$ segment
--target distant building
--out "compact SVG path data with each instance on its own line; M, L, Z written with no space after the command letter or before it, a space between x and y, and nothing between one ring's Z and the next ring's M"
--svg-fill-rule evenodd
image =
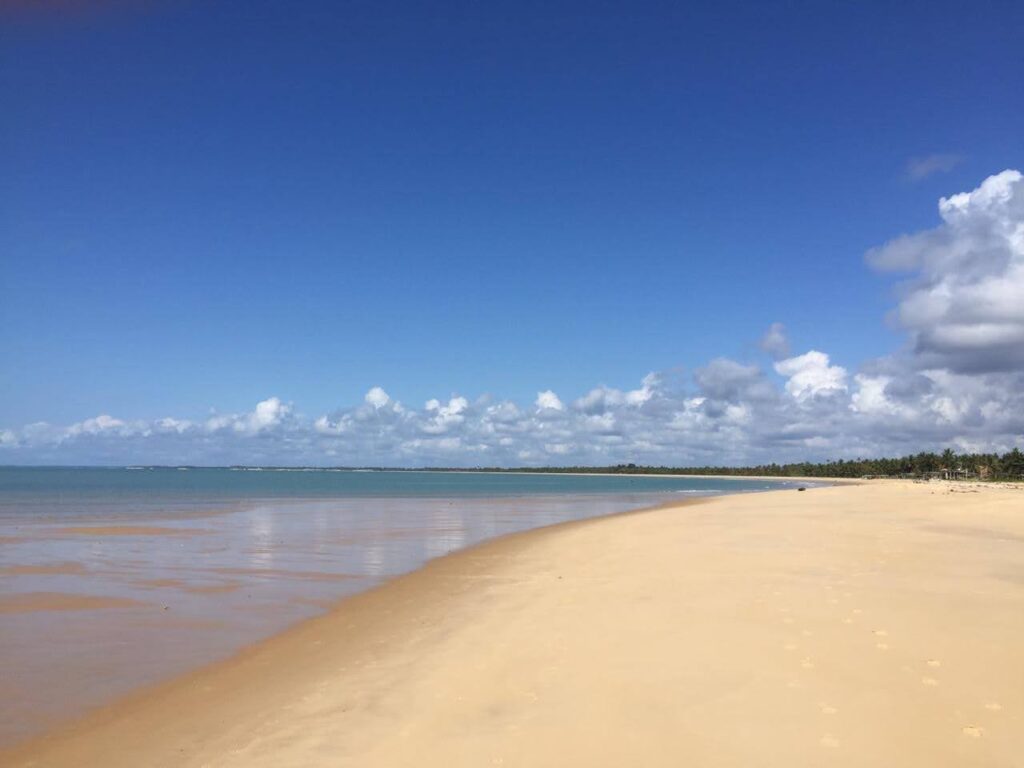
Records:
M975 473L962 467L953 468L941 467L938 473L928 473L938 475L945 480L968 480L976 477Z

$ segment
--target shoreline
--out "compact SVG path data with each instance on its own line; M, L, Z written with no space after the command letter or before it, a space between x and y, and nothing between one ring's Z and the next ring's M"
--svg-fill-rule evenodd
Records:
M5 543L21 546L5 551L4 590L0 602L5 624L0 648L4 656L4 702L0 707L0 750L12 747L130 694L230 657L242 649L327 610L343 598L417 568L433 557L521 528L651 506L695 494L664 494L664 484L646 483L655 490L615 494L535 494L456 498L261 498L231 503L233 513L208 524L188 514L168 530L149 527L148 515L34 518ZM168 518L170 508L161 508L160 518ZM132 552L151 554L143 560Z
M382 583L335 601L323 613L304 619L273 634L245 645L227 658L205 664L157 683L142 686L24 740L0 747L0 766L35 765L36 755L73 744L97 729L116 728L121 721L134 719L136 708L179 710L179 699L193 699L196 687L225 686L227 698L233 698L232 688L245 680L251 669L263 667L275 656L288 656L310 642L309 638L317 635L323 625L335 624L342 610L357 614L357 620L365 623L366 639L384 644L387 639L377 637L390 629L389 622L380 620L375 614L391 615L390 602L404 599L407 592L433 589L452 574L463 570L462 578L472 579L480 557L513 557L518 548L528 547L532 540L557 531L581 527L611 519L699 505L729 493L671 500L660 504L565 521L500 535L432 559L414 570L391 577ZM104 746L103 765L108 766L139 766L139 762L121 762L113 756L121 749L119 734ZM134 731L149 734L160 728L161 713L151 720L146 712L146 725ZM68 765L75 765L79 755L67 755ZM436 606L424 606L425 611L432 613Z
M430 561L421 568L339 602L327 612L252 645L232 658L137 692L80 719L0 752L0 764L29 765L262 765L277 762L312 764L310 755L338 738L338 755L350 756L353 765L403 764L430 745L456 764L482 764L477 759L495 749L514 750L505 731L480 733L479 711L462 712L460 701L448 701L448 687L463 691L463 698L502 702L486 709L485 725L495 718L515 719L519 735L532 728L546 735L538 740L526 740L538 749L564 748L567 762L578 761L586 747L572 722L562 722L564 744L544 740L551 737L513 692L504 689L558 660L564 666L585 665L583 676L572 677L570 690L577 693L609 676L608 663L630 666L634 675L605 681L590 696L624 690L646 706L666 695L658 682L650 690L634 691L630 680L659 666L657 678L689 663L650 638L622 629L643 612L644 600L676 604L675 588L707 613L704 622L684 622L679 649L689 647L704 671L696 679L692 670L678 679L689 682L678 690L685 695L690 686L701 691L687 711L696 718L705 698L734 690L734 676L749 678L747 687L773 675L746 668L765 638L788 633L786 618L812 626L832 610L827 601L814 612L795 594L784 612L764 622L764 603L774 601L761 586L787 582L788 559L778 564L771 543L775 537L819 540L812 532L798 529L820 526L836 551L795 550L814 574L837 573L846 577L829 584L834 590L854 588L849 584L871 573L868 560L846 563L853 543L879 535L869 555L876 571L899 558L898 534L918 548L921 537L960 535L959 550L985 544L978 553L990 559L998 541L1001 564L1019 576L1003 580L996 614L991 609L973 622L1002 633L988 651L1011 668L979 675L994 688L1024 677L1024 659L1005 644L1024 630L1024 560L1016 543L1024 541L1024 521L1005 512L1024 509L1024 495L1012 490L972 489L958 484L917 484L908 481L862 481L815 488L809 494L792 489L669 501L663 505L518 531ZM926 743L927 732L910 740L932 765L998 765L1003 762L975 758L978 745L1008 755L1004 750L1024 747L1021 739L998 722L1023 724L1024 692L989 691L955 729L952 748L943 737L934 751ZM865 629L863 659L801 659L783 645L779 659L794 663L796 679L830 665L860 670L896 658L900 648L890 629ZM885 678L876 680L877 689L857 692L883 711L895 715L889 699L906 699L934 719L920 691L939 687L936 669L926 657L910 691L887 691ZM619 734L646 727L610 700L600 706L583 696L578 720L596 719ZM854 611L888 613L888 624L898 623L905 595L887 585L872 585ZM790 756L803 765L814 755L836 764L864 764L832 752L852 738L827 731ZM648 764L668 764L667 757L708 757L707 734L688 733L692 743L681 744L667 729L663 749L650 753ZM689 570L673 565L676 555L638 582L648 563L667 555L655 550L669 534L690 555ZM967 627L908 603L919 615L921 629L971 634ZM578 611L576 618L602 628L605 638L581 634L561 614ZM721 615L721 604L743 597L746 622ZM862 621L855 612L820 630L821 635L846 631ZM466 721L477 725L448 739L436 737L437 716L447 728ZM606 749L591 756L596 764L612 764L637 753ZM517 669L512 679L473 670L473 663ZM668 621L665 632L681 631L665 610L642 614L649 623ZM793 693L811 685L795 679L796 689L780 678L781 710ZM968 574L982 597L995 591L988 575ZM398 747L385 747L365 735L404 734ZM554 637L578 646L570 657L547 645ZM558 591L580 582L570 603L557 602ZM627 587L648 596L623 603L618 592ZM549 765L535 753L511 764ZM647 712L656 724L675 705ZM752 695L747 714L756 714L764 702ZM424 690L445 698L441 706L423 698ZM775 749L793 752L793 733ZM735 559L725 579L709 577ZM396 690L413 703L396 709ZM881 739L908 754L906 742ZM951 653L949 636L933 641ZM616 556L596 571L591 561ZM643 664L644 646L652 643L650 662ZM811 591L823 577L798 585ZM718 720L704 723L709 733L719 728ZM715 638L700 637L722 623ZM936 582L945 583L945 559ZM908 593L920 603L919 585ZM518 621L532 630L513 632ZM882 558L877 548L896 547ZM438 690L436 674L448 681ZM485 647L499 637L498 650ZM838 514L820 516L819 507ZM812 642L796 638L788 646Z

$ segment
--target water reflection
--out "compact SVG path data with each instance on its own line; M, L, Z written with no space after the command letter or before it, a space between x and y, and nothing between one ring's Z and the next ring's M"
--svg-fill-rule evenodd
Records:
M442 507L431 510L429 517L431 525L425 532L424 541L425 560L441 556L464 546L467 538L466 523L464 517L464 510L455 507L454 502L447 502ZM487 534L481 530L482 537L486 538Z
M249 535L251 540L248 546L249 562L252 568L269 568L273 566L275 555L274 542L275 520L276 515L273 509L259 507L249 513L250 520Z
M0 600L18 610L5 612L0 640L0 668L8 693L0 703L0 742L11 740L123 692L230 654L239 647L316 613L335 600L422 565L426 560L504 533L662 502L666 494L573 495L494 498L423 498L273 499L202 507L194 500L177 509L165 502L158 511L109 500L105 510L95 503L82 513L0 515L0 536L4 539ZM40 593L122 599L115 607L53 611L31 601Z
M362 564L366 575L373 577L382 577L387 571L387 565L384 547L379 544L369 544L363 548Z

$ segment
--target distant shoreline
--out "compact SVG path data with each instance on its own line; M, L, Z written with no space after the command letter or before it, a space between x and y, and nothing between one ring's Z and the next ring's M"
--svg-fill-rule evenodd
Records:
M519 468L513 469L478 468L393 468L371 467L309 467L220 465L137 465L133 466L111 465L34 465L28 466L0 465L0 469L22 469L33 470L56 469L97 470L169 470L202 471L221 470L251 472L286 472L377 473L495 475L640 478L651 479L705 479L821 483L826 484L859 482L861 478L820 476L737 474L707 474L687 472L612 472L603 467L597 468L593 471L580 471L575 468L562 470L556 468L537 470ZM876 478L881 479L899 479L895 478Z
M488 466L435 466L399 467L374 465L246 464L212 465L176 464L35 465L0 465L0 469L42 470L48 468L95 470L205 471L220 470L250 472L322 472L355 473L368 472L417 473L571 475L662 477L701 477L831 481L841 479L931 479L985 481L1024 481L1024 453L1015 448L1001 455L994 453L957 454L948 448L940 453L926 451L899 457L836 459L821 461L795 461L726 466L722 465L679 466L627 463L600 465Z
M517 468L510 469L490 468L451 468L341 467L231 465L0 465L0 469L42 470L50 469L101 470L190 470L197 471L220 470L258 472L319 472L431 474L467 474L566 476L669 478L757 480L778 481L820 481L824 482L851 481L859 478L826 476L736 474L709 474L681 471L651 472L620 472L610 471L605 467L598 467L591 471L575 468L547 468L541 469Z

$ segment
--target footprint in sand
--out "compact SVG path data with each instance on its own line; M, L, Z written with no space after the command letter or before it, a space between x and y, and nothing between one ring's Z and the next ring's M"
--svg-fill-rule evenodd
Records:
M930 667L937 668L941 666L941 662L936 659L930 659L925 662Z
M966 736L973 738L979 738L984 735L984 731L981 727L974 725L967 725L962 728L962 733Z
M989 702L984 705L987 710L996 712L1002 710L1002 706L996 702Z
M839 740L830 734L825 734L819 741L820 745L827 748L837 748L840 744Z
M813 661L810 657L805 657L801 663L801 667L805 669L813 669L815 665Z
M863 613L862 609L858 608L854 608L852 611L853 614L857 614L858 615Z
M822 714L827 715L833 715L838 712L837 708L827 704L823 703L819 703L819 707Z
M888 632L883 629L874 629L873 634L877 637L888 637Z
M930 677L922 677L921 683L926 686L934 687L939 685L939 681L934 678Z

